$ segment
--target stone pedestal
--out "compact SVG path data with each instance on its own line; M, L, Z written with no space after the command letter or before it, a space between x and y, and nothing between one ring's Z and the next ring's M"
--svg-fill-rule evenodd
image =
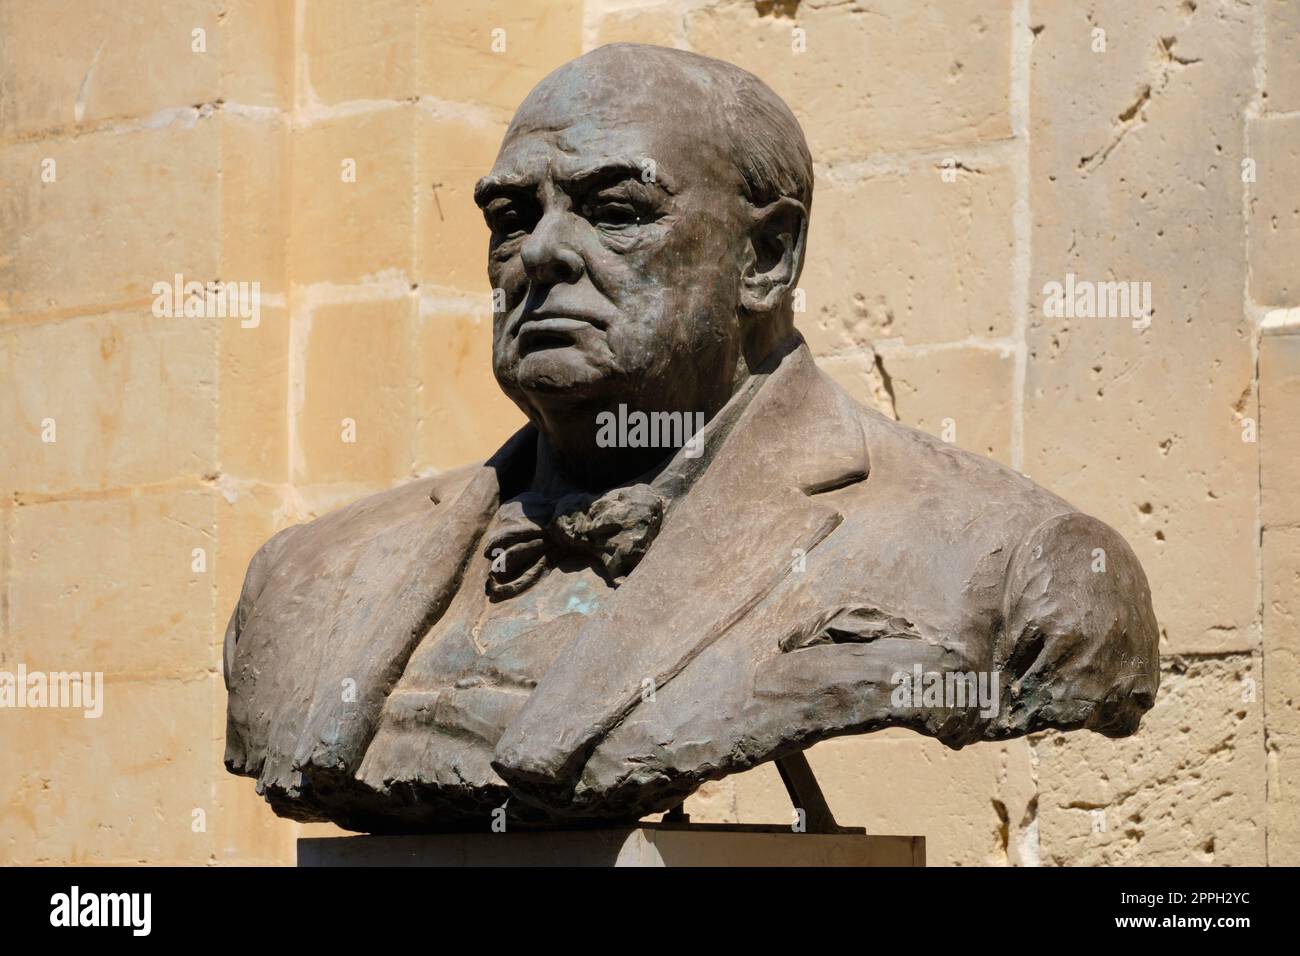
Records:
M299 839L298 846L299 867L338 866L644 866L884 866L917 867L925 865L924 837L866 835L859 833L795 833L786 828L733 825L643 824L628 828L538 833L486 833L348 837Z

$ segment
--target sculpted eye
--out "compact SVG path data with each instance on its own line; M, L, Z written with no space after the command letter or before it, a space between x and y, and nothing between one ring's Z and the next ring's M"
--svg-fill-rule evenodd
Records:
M631 203L615 201L599 201L589 205L584 215L592 224L609 228L621 228L641 224L643 219L638 210Z
M492 200L484 208L484 216L489 228L495 236L505 239L515 238L527 232L530 227L530 220L517 201L510 198L503 197Z

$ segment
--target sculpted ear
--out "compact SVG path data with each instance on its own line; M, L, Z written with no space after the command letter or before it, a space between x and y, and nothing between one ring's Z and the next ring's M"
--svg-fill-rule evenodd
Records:
M753 313L771 312L779 308L794 287L801 272L805 250L808 215L805 206L796 199L784 197L753 211L749 243L741 279L740 305L747 311Z

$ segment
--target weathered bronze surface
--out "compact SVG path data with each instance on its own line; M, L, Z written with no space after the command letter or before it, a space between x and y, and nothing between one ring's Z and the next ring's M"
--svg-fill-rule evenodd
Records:
M905 726L956 747L1052 728L1130 735L1157 693L1157 630L1145 576L1130 548L1114 531L1016 473L860 406L819 370L795 328L792 302L804 259L814 173L802 132L786 105L755 77L723 62L663 48L621 44L601 48L554 71L523 102L477 195L491 232L487 272L501 305L494 315L494 374L531 422L487 462L403 485L274 536L254 557L225 641L229 770L254 777L278 814L373 831L556 827L625 821L674 807L703 782L797 753L822 738Z

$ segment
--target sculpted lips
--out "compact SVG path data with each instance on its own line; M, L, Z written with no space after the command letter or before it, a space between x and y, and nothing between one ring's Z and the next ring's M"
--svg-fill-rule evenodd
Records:
M520 353L567 347L575 345L583 331L592 327L598 327L598 323L585 319L571 317L549 316L542 317L534 316L521 323L517 332Z

